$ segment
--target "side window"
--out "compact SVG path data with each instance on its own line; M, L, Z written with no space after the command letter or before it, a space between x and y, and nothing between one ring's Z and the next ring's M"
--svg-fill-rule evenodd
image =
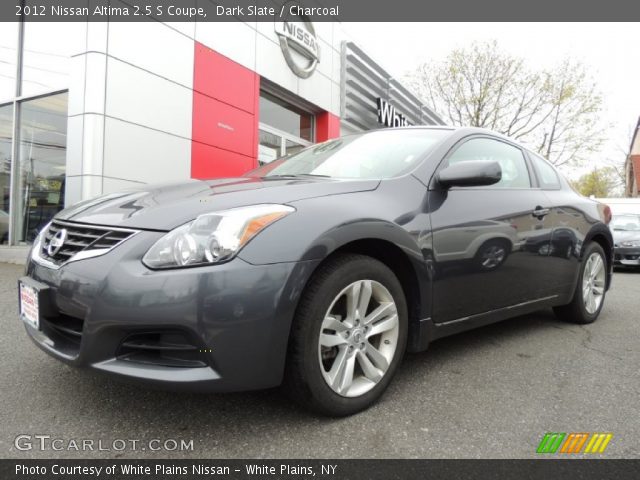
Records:
M541 188L546 189L557 189L561 188L560 180L555 170L547 161L535 154L531 153L530 154L531 159L538 174Z
M496 161L500 164L502 171L502 178L500 182L487 188L529 188L531 185L529 174L523 152L518 148L510 145L501 141L488 138L475 138L465 142L452 153L448 160L448 165L463 161L472 161L489 160Z

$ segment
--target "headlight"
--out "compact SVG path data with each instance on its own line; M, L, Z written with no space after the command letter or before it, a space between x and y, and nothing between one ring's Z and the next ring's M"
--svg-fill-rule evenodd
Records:
M257 205L237 208L201 215L194 220L171 231L158 240L147 252L143 258L143 263L150 268L170 268L219 263L230 259L247 243L264 228L283 217L295 211L294 207L274 204Z
M632 240L630 241L624 241L620 242L620 246L625 247L640 247L640 240Z

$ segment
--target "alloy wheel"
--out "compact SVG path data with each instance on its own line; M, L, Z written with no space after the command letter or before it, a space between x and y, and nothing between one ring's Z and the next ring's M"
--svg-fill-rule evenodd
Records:
M486 249L482 252L481 261L482 268L489 270L495 268L501 264L506 256L506 252L504 247L496 245L493 245Z
M345 287L333 300L324 317L319 338L318 356L323 377L328 386L337 394L347 397L361 396L371 390L384 376L392 362L397 348L399 332L399 322L396 304L389 290L380 283L372 280L359 280Z
M601 305L604 297L605 287L605 266L601 255L594 251L587 259L585 264L583 276L582 287L583 302L586 310L589 314L593 314L597 312Z

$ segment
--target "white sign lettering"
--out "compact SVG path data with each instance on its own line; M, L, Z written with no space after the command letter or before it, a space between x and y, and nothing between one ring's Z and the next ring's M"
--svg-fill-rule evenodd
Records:
M412 125L405 116L397 112L394 106L384 99L379 97L377 100L378 116L378 123L379 123L388 127L395 127L410 126Z

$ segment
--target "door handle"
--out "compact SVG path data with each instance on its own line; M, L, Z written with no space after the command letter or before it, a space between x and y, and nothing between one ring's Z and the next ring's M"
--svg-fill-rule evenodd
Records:
M545 216L550 212L550 208L544 208L540 206L536 206L532 213L533 216L537 218L541 219Z

